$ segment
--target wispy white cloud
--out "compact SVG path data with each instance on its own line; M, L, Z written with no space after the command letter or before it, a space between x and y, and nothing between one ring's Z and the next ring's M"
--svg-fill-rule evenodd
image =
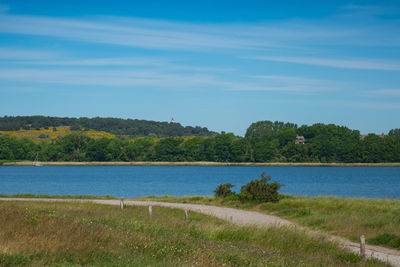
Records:
M233 36L227 36L214 34L210 34L205 30L190 31L187 27L182 28L180 24L176 24L173 28L165 28L162 23L155 21L151 23L144 23L140 20L130 20L130 24L123 24L119 21L114 19L105 19L101 22L94 20L70 19L65 19L46 17L25 16L11 15L0 15L0 31L10 33L47 36L70 39L87 42L148 48L153 49L190 49L223 48L234 48L251 47L265 45L253 40L247 40L243 38L237 38Z
M367 110L375 109L380 110L400 110L400 105L397 103L382 101L344 101L326 102L325 100L326 104L330 103L331 105L338 106L342 106L350 108L359 108Z
M395 33L399 31L397 26L381 22L372 24L368 31L364 30L366 25L350 25L346 22L334 21L291 20L279 22L261 23L242 23L198 24L193 23L133 18L117 17L65 18L20 15L0 14L0 32L27 35L45 36L68 39L83 42L146 48L150 49L185 50L232 49L264 49L268 48L277 49L309 49L319 44L326 45L341 44L366 46L370 45L387 46L400 46L400 38Z
M29 66L29 65L45 67L52 66L63 67L77 67L82 68L107 67L108 69L117 68L144 68L166 68L171 71L198 72L230 72L236 69L232 67L199 66L190 61L191 65L185 64L181 61L175 58L170 57L150 56L124 57L95 57L89 58L72 56L69 52L53 51L20 49L5 47L0 47L0 60L1 60L7 63L5 64L12 63L17 66Z
M272 75L257 75L251 77L264 80L271 82L277 82L285 84L292 84L311 85L320 84L326 81L321 80L313 79L312 79L304 77L292 76Z
M343 86L337 86L339 82L338 81L334 81L315 79L305 77L295 76L270 75L256 75L251 77L261 81L264 84L269 86L267 87L271 87L280 88L283 92L286 87L286 91L301 92L323 92L335 90L339 88L343 89Z
M59 53L49 51L41 50L18 49L13 48L1 47L0 47L0 59L5 60L41 60L55 58L58 54Z
M55 60L43 60L27 61L23 63L28 64L42 65L55 66L89 66L93 67L100 66L110 66L108 67L117 66L157 66L166 64L169 62L165 59L155 58L148 57L150 58L138 57L124 58L118 57L120 58L89 58L71 59L67 59L59 58Z
M194 65L187 65L179 63L175 63L172 59L168 58L156 57L145 57L103 58L91 58L69 59L65 59L58 57L60 58L48 60L26 60L21 62L22 64L31 65L56 66L66 67L70 66L77 67L102 67L104 66L112 68L113 67L143 67L166 68L170 70L192 71L207 72L227 72L232 71L235 69L233 68L202 67ZM29 59L23 57L23 55L18 55L17 59ZM12 59L11 55L9 58ZM0 57L1 60L1 54Z
M354 16L355 12L359 14L366 15L381 15L396 14L400 14L400 8L396 5L391 5L393 6L387 5L383 6L375 5L360 5L352 3L345 5L340 8L345 11L350 12L350 14Z
M374 93L383 95L392 96L400 96L400 89L382 89L380 90L375 90Z
M42 93L43 91L42 89L37 87L33 85L33 86L24 85L24 86L19 85L17 86L11 85L13 86L1 86L0 88L0 92L5 93Z
M339 68L354 69L379 70L400 70L400 64L391 62L379 61L375 61L367 59L361 59L357 60L353 59L336 59L326 58L304 57L287 57L265 56L257 56L255 57L248 57L248 58L257 60L272 61L292 63L310 65L329 67Z
M1 69L0 74L0 82L15 82L28 84L33 87L36 85L39 89L41 84L54 84L56 87L69 85L78 86L94 86L139 89L149 88L158 89L191 90L213 90L236 91L261 91L280 92L307 93L317 91L326 90L325 87L312 86L292 83L293 84L276 84L272 85L256 79L234 81L215 75L208 73L200 73L194 72L190 73L176 72L168 72L161 70L100 70L86 69L75 70L33 69Z
M260 54L249 58L257 60L283 62L337 68L400 71L400 63L391 61L362 58L335 58L333 52L324 57L324 45L367 45L372 44L385 47L389 38L391 46L400 46L400 38L396 34L396 25L388 27L388 31L382 31L388 24L377 24L368 32L363 25L354 26L343 22L324 20L295 20L266 23L236 23L200 24L136 18L112 17L67 18L0 14L0 32L25 35L42 36L72 40L79 42L95 43L162 50L198 50L205 51L212 50L216 53L225 53L231 58L242 57L243 54ZM212 66L196 65L196 58L189 64L180 63L178 58L147 57L116 57L108 58L103 56L91 58L66 57L52 52L5 48L0 48L0 59L7 61L15 60L16 64L25 64L19 69L4 69L0 75L0 79L41 83L117 86L145 86L179 88L196 88L209 86L223 90L292 92L318 92L337 89L335 81L327 81L300 77L272 75L255 75L247 74L231 80L227 77L215 75L215 72L226 72L233 71L242 66L237 60L232 67L220 68ZM307 55L302 49L311 49ZM58 66L56 71L48 66ZM184 62L192 60L189 55ZM380 35L384 38L370 38ZM108 67L99 70L94 67Z
M44 83L66 85L89 85L102 86L135 87L155 87L159 89L168 88L197 88L212 84L218 83L216 79L210 76L203 74L187 74L169 73L152 70L75 70L29 69L4 69L0 71L0 80L7 81L14 81L40 84Z

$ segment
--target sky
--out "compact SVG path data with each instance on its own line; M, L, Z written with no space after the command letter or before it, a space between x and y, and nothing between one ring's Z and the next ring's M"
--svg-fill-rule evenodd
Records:
M249 124L262 120L291 122L297 124L332 123L359 130L363 133L386 133L391 129L400 127L400 1L253 1L186 1L108 1L0 0L0 116L35 115L79 117L111 117L169 121L172 117L182 125L201 126L217 132L224 131L243 136Z

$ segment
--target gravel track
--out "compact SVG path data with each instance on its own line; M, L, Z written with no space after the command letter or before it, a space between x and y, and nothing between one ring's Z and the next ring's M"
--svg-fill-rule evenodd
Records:
M330 240L338 243L342 246L356 253L359 253L360 249L358 244L341 237L327 235L319 232L309 230L303 227L295 225L295 224L287 220L278 217L255 212L223 207L196 204L176 203L159 202L151 201L140 201L124 200L125 205L148 206L157 206L173 208L184 209L217 217L225 220L232 221L232 223L240 225L251 225L259 227L276 226L294 227L308 232L312 235L324 235ZM376 246L366 245L366 253L367 257L372 257L377 258L392 265L393 266L400 267L400 251ZM120 205L120 200L71 199L52 199L30 198L0 198L0 200L9 201L31 201L54 202L68 202L93 203L111 205Z

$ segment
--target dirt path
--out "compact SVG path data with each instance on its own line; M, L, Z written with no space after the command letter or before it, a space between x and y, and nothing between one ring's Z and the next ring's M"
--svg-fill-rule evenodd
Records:
M195 204L174 203L147 201L130 201L126 200L123 202L127 205L148 206L157 206L173 208L184 209L217 217L226 220L231 221L235 224L242 225L254 225L259 227L272 226L284 226L295 227L299 229L303 229L308 231L312 234L316 234L321 235L321 233L307 230L306 228L298 226L291 222L275 216L267 215L256 212L242 210L230 208ZM394 266L400 267L400 251L376 246L366 245L366 253L367 257L373 257L389 263ZM114 200L66 199L46 199L24 198L0 198L0 200L9 201L33 201L56 202L82 202L112 205L120 205L120 200ZM326 235L327 238L338 243L344 247L356 253L359 253L359 244L350 241L344 238Z

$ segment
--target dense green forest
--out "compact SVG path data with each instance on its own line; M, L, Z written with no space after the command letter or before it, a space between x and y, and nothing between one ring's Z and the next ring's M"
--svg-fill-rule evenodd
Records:
M179 136L210 136L214 133L203 127L194 127L188 126L184 127L178 123L159 122L146 120L110 118L102 118L98 117L94 118L69 118L38 116L17 116L15 117L9 116L0 117L0 131L16 131L22 129L36 129L63 126L71 126L71 130L89 129L99 131L105 131L117 135L128 135L133 137L142 136L164 137Z
M356 162L372 163L377 162L400 162L400 129L392 129L385 137L372 134L361 136L359 131L331 124L315 124L311 126L304 125L300 127L291 123L261 121L252 124L247 130L245 137L238 137L231 133L223 133L210 136L184 137L167 137L163 138L141 137L130 140L122 140L118 138L108 139L109 138L94 139L87 136L82 132L78 132L58 138L50 143L46 142L36 143L28 139L19 139L5 135L0 135L0 160L33 160L38 152L40 161L202 161L235 162L341 162L349 163ZM305 143L295 143L297 135L305 137Z

